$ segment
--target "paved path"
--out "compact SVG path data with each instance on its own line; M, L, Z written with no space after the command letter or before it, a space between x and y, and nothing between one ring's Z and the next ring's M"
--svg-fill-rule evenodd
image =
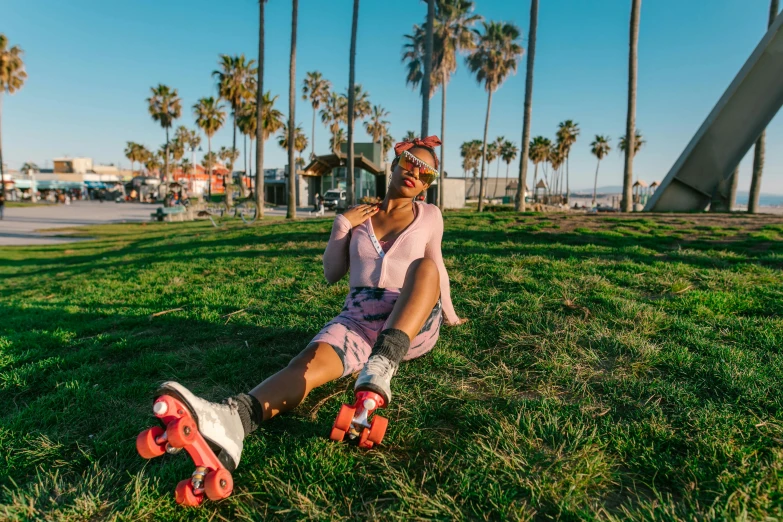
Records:
M123 203L88 201L76 201L69 205L51 205L24 207L6 207L4 220L0 221L0 246L8 246L54 244L80 241L86 239L63 236L60 234L68 234L73 227L111 223L121 223L149 221L151 213L161 206L157 204ZM266 215L285 216L285 207L266 210ZM310 208L299 208L297 216L307 218ZM58 232L50 230L58 228L69 229ZM334 212L326 212L332 216Z

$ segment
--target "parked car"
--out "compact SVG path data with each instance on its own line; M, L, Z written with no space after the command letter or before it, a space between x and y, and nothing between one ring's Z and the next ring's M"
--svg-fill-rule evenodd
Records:
M323 197L324 201L324 208L331 210L335 209L335 207L344 208L346 204L347 200L346 190L336 189L327 190Z

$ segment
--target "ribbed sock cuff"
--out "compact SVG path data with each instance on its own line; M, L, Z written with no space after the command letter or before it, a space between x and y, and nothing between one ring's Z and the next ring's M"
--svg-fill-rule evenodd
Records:
M410 347L410 340L407 334L401 330L389 328L380 333L371 352L371 356L376 355L382 355L398 365L407 353Z
M236 401L238 407L238 411L245 435L246 436L257 428L263 421L263 409L261 404L254 396L247 394L240 394L232 398Z

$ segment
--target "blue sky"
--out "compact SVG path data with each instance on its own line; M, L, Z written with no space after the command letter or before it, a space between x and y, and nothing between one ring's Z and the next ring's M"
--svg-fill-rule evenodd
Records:
M122 153L128 139L156 148L164 142L164 132L147 114L146 100L151 86L164 83L178 89L183 102L183 117L178 122L194 128L191 106L201 97L216 94L211 74L221 53L257 57L257 0L233 0L224 4L202 0L138 0L132 3L91 0L3 0L1 31L24 50L29 78L22 91L3 100L4 159L13 169L30 160L43 166L57 156L89 156L102 163L128 164ZM646 181L662 179L762 37L767 23L769 0L646 0L642 5L637 124L648 142L636 158L635 171ZM615 145L624 132L627 89L628 20L631 0L543 0L540 7L532 129L532 134L553 137L559 122L570 118L579 123L582 133L571 154L571 188L591 187L596 165L588 147L596 133L611 136L614 149L601 166L599 185L621 184L622 158ZM357 50L357 80L370 94L371 101L390 110L391 134L397 138L420 127L420 99L404 82L405 74L400 58L403 35L423 19L427 6L418 0L400 0L396 3L363 1L361 5ZM307 71L320 70L341 93L347 91L351 13L351 0L300 0L297 54L297 119L310 137L312 107L301 99L301 82ZM458 147L464 141L482 137L487 95L461 63L447 90L446 169L452 176L462 175ZM269 0L266 11L265 88L280 96L276 107L287 114L291 2ZM493 98L489 137L504 136L518 145L521 139L525 58L515 76L509 77ZM779 115L769 127L763 192L783 194L783 121ZM476 12L490 20L511 21L520 27L527 48L529 1L476 0ZM273 139L266 143L265 167L283 166L286 154ZM440 93L431 100L430 133L440 134ZM328 129L316 121L316 152L326 152ZM752 152L741 165L740 191L749 189ZM231 142L231 128L228 124L213 138L213 150ZM358 131L357 141L368 140L363 128ZM517 171L518 161L511 165L512 177Z

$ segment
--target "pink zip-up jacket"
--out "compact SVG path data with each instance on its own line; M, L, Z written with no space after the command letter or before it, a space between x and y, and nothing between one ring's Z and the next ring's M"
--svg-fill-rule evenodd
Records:
M324 274L328 283L337 283L350 270L349 287L371 287L401 289L409 266L417 259L426 258L432 259L437 265L440 275L440 285L442 310L447 323L453 325L459 321L451 300L448 274L442 258L441 245L444 227L441 212L437 206L420 202L414 202L416 213L413 221L395 240L382 258L373 244L374 232L370 218L353 229L348 219L341 215L336 216L329 241L323 257Z

